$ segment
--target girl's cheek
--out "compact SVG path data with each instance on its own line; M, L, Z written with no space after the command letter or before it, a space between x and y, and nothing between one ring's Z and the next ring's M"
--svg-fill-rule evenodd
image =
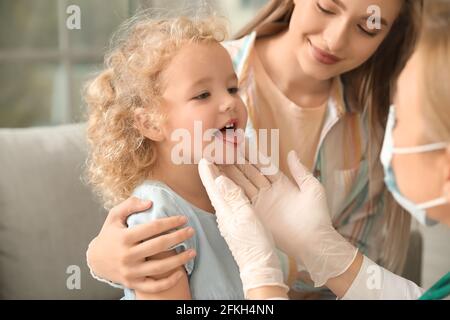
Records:
M216 113L208 112L203 114L198 118L197 122L201 123L202 129L204 131L210 129L216 129L215 127L217 116L217 114Z

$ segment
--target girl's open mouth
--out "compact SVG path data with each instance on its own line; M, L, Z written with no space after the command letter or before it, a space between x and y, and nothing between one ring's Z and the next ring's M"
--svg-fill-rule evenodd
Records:
M237 145L242 141L243 137L243 130L238 130L237 121L237 119L231 119L225 126L217 130L215 134L216 139L219 139L232 144Z

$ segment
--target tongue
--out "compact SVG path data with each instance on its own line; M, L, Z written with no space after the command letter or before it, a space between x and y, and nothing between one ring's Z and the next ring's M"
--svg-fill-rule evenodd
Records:
M221 134L219 135L218 133L217 136L219 138L221 138L225 140L230 142L234 142L235 140L235 130L233 129L229 129L223 128L219 130Z

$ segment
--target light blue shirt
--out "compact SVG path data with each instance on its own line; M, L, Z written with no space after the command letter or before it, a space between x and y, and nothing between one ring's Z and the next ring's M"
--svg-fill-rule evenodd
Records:
M185 215L188 219L188 223L195 231L195 235L174 249L178 252L192 248L197 252L196 257L187 263L185 267L188 277L192 299L232 299L237 300L244 299L244 295L237 265L225 241L220 234L217 224L215 215L194 206L176 193L165 184L161 182L147 180L134 190L133 195L143 200L152 200L153 204L149 210L131 215L127 221L129 228L157 219L170 216ZM125 289L125 295L123 299L135 299L134 291L130 289Z

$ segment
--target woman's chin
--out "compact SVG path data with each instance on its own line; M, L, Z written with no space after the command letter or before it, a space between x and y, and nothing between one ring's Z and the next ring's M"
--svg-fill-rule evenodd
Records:
M304 54L300 52L297 56L298 61L301 68L304 73L309 77L314 79L318 81L327 81L335 77L340 74L335 71L335 66L329 66L322 64L311 57Z

